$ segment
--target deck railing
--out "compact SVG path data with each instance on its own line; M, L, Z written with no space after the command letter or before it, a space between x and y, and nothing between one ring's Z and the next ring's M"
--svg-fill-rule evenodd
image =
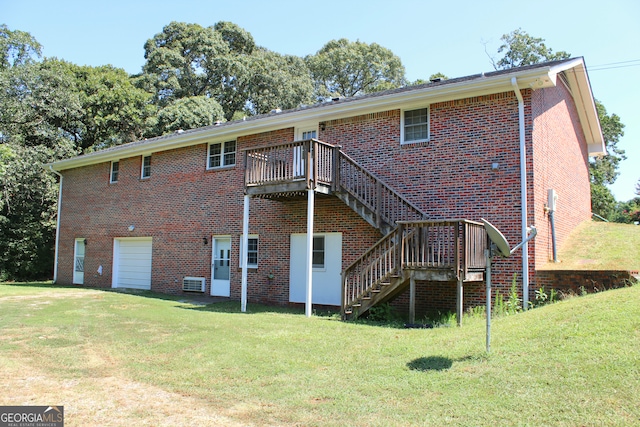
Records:
M341 150L338 161L339 169L338 184L340 191L348 193L357 199L371 211L375 213L378 227L383 222L393 226L399 221L408 221L425 219L425 215L415 206L373 174L366 170Z
M307 184L307 188L312 188L313 182L330 185L334 178L335 150L333 146L317 140L313 139L256 148L245 151L245 186L256 186L287 183L304 180Z
M369 294L377 289L384 283L389 283L393 277L403 277L404 270L419 269L449 269L462 281L470 271L483 271L485 265L484 250L486 246L486 233L482 224L467 220L443 220L441 221L399 221L395 232L386 236L348 267L343 272L343 310L351 306L365 295Z

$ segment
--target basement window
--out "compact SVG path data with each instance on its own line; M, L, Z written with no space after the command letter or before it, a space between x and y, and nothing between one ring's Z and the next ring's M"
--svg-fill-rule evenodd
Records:
M258 235L249 235L248 240L248 252L247 250L248 260L247 267L257 269L258 267ZM240 253L239 257L240 263L240 269L242 266L242 257L243 241L243 237L241 234L240 241Z

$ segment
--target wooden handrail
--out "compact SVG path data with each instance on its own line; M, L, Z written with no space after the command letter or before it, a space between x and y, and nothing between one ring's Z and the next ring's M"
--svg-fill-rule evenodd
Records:
M451 269L456 277L464 280L468 271L481 271L485 266L484 256L480 257L479 254L484 252L487 243L483 225L480 223L463 219L445 220L435 221L399 221L395 230L383 238L345 269L342 278L343 282L342 309L346 309L393 277L402 277L404 269Z
M393 226L400 220L421 220L426 219L426 215L417 207L385 183L374 174L366 170L345 153L340 151L338 160L339 166L338 189L354 197L374 213L379 228L381 221Z

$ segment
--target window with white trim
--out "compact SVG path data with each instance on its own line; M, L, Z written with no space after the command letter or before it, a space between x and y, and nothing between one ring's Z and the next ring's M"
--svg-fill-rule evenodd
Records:
M258 235L249 235L248 240L248 249L247 253L248 259L247 268L258 268ZM240 254L239 258L240 262L240 267L242 267L242 258L243 242L244 240L241 234L240 243Z
M210 169L232 166L236 165L236 140L232 141L228 141L219 143L213 143L209 144L208 159L208 163L207 167Z
M114 161L111 163L110 174L110 183L116 183L118 182L119 170L119 161Z
M325 236L313 236L312 263L312 267L317 269L321 269L325 268Z
M306 140L313 139L317 138L317 131L315 130L305 130L307 131L302 131L302 140Z
M429 140L429 110L427 107L413 110L404 110L402 117L402 144L424 142Z
M142 179L149 178L151 174L151 155L147 155L149 156L143 156L142 160L141 177Z

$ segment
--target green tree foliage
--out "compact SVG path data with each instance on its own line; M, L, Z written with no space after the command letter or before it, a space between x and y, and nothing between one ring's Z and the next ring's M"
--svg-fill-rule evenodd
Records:
M51 148L44 145L29 147L8 143L0 144L0 156L2 163L0 170L0 280L28 280L50 278L53 266L53 255L55 235L57 204L57 188L55 176L45 171L42 165L54 159L68 156L73 150L70 145Z
M251 64L252 75L250 87L250 103L247 108L249 114L262 114L267 113L274 109L292 109L304 104L313 103L313 84L307 67L303 59L295 56L283 55L263 49L259 49L253 54Z
M40 57L41 53L41 46L29 33L17 30L11 31L4 23L0 27L0 70L11 68L17 65L23 65L33 60L34 57Z
M96 67L69 65L74 75L76 88L81 106L81 111L78 148L84 151L101 149L116 145L141 139L147 130L148 125L147 121L156 113L156 108L150 104L151 95L143 90L135 87L128 75L123 69L119 69L110 65Z
M305 58L314 80L317 97L336 96L342 96L349 97L399 87L405 84L405 70L400 59L389 50L375 43L369 44L360 41L352 42L344 38L330 41L315 54Z
M501 59L496 62L492 60L496 69L506 69L528 65L536 64L541 62L565 59L570 58L570 54L564 51L554 52L544 44L544 39L534 37L519 28L510 33L502 35L501 39L503 43L498 49L498 54L504 53Z
M237 113L252 114L264 113L274 108L292 108L311 100L312 84L308 71L300 58L280 55L258 47L250 33L233 23L223 21L206 28L196 24L172 22L145 44L145 62L143 75L138 77L139 85L155 92L155 102L162 108L178 99L203 96L217 101L224 110L224 120L232 120Z
M619 140L624 134L624 125L616 114L608 114L605 107L600 102L596 101L596 106L607 151L607 155L591 159L589 166L591 185L592 211L608 219L613 220L615 212L617 211L615 198L608 186L614 183L619 175L619 166L620 162L626 159L625 151L617 147Z
M602 157L598 157L591 160L589 164L591 185L592 211L606 218L611 218L616 209L616 201L609 187L615 181L619 174L618 170L620 162L626 158L624 151L616 146L623 134L624 125L616 114L608 115L604 106L596 100L596 107L599 117L606 147L608 154ZM545 61L557 60L570 58L570 54L564 51L554 52L544 44L544 39L533 37L520 28L500 37L503 43L498 49L498 53L504 53L502 58L496 61L492 59L495 69L506 69L539 63Z
M53 263L53 247L58 186L54 175L43 168L44 164L80 153L140 138L144 133L148 116L156 111L149 103L150 95L135 87L125 72L110 66L100 67L83 67L53 58L36 61L40 46L29 34L17 31L11 32L0 26L1 53L0 57L4 58L0 74L0 193L0 277L7 279L36 279L50 276Z
M202 96L178 99L160 110L157 115L156 134L164 134L183 129L192 129L205 126L209 126L224 118L224 113L221 106L213 99Z

